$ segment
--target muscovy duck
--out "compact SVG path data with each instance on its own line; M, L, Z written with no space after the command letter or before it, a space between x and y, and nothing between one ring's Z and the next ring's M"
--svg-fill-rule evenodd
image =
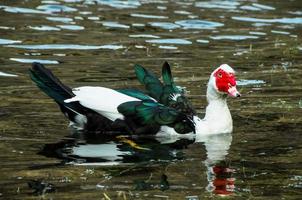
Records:
M232 119L226 101L227 95L239 97L240 95L236 88L236 80L234 74L234 70L226 64L222 65L212 73L208 84L207 97L209 104L206 110L206 115L204 119L199 118L187 99L177 87L174 83L169 65L166 63L163 68L163 79L165 84L161 84L157 77L140 66L136 66L136 71L138 78L146 87L149 92L150 96L138 90L130 89L117 90L101 87L94 87L86 86L73 89L73 90L65 85L40 63L34 63L30 72L31 79L36 83L38 87L57 102L60 107L62 112L69 118L72 127L79 129L98 132L125 131L130 134L142 134L175 135L191 133L198 133L196 135L232 132Z
M79 130L84 130L96 132L121 132L131 134L154 134L158 132L163 128L167 126L175 132L182 134L183 133L195 132L195 128L193 120L184 113L173 108L161 104L151 97L138 90L132 89L115 90L107 88L86 86L72 89L65 85L40 63L33 63L30 73L31 78L42 91L55 100L60 107L62 112L70 119L71 126Z

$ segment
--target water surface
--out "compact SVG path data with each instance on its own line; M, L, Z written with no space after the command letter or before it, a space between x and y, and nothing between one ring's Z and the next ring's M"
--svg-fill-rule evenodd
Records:
M300 0L284 1L261 0L223 1L138 1L99 0L21 1L1 1L0 6L0 53L1 57L0 76L0 199L42 199L27 184L34 179L54 185L56 191L43 195L47 199L218 199L223 196L233 199L300 199L302 183L301 135L302 129L302 54L301 35L302 31L301 4ZM133 67L136 62L159 74L164 61L170 61L176 82L187 89L189 98L197 109L199 115L203 116L206 103L205 94L207 80L212 70L222 63L229 63L237 72L238 86L243 96L239 99L228 99L234 122L234 130L232 134L204 137L197 140L185 140L126 137L96 137L79 134L71 135L67 121L55 103L42 93L28 78L28 69L33 61L43 62L65 83L73 87L88 85L116 88L142 88L134 76Z

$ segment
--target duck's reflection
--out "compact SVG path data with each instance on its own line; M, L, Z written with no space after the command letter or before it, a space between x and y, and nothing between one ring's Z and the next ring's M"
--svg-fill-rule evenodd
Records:
M235 178L232 177L234 169L230 168L229 164L226 160L226 156L231 145L232 141L232 134L218 134L216 135L212 135L196 138L196 141L204 143L206 149L207 157L204 163L207 170L207 174L208 186L206 187L207 191L212 192L219 195L229 195L233 193L235 188Z
M167 143L167 139L163 141L167 144L164 145L155 138L151 136L138 137L134 136L114 136L90 137L80 134L76 134L73 138L69 138L58 143L45 145L44 149L39 153L51 157L56 157L62 159L64 164L85 165L93 165L97 166L112 165L126 165L135 163L180 160L184 160L184 153L181 151L190 144L194 143L194 140L184 139L173 140L171 143Z
M156 138L149 136L140 137L132 136L116 136L90 137L80 134L76 134L76 137L61 142L56 144L51 144L45 145L45 147L41 153L47 156L61 158L65 163L79 165L92 165L96 166L113 165L126 165L136 163L145 163L149 164L153 162L161 162L170 163L171 161L182 160L186 158L183 150L193 143L200 143L204 144L206 151L206 158L203 163L205 164L208 183L206 190L213 193L221 195L229 195L233 193L235 186L235 180L232 176L234 170L230 168L226 159L232 140L232 135L230 134L209 135L196 138Z

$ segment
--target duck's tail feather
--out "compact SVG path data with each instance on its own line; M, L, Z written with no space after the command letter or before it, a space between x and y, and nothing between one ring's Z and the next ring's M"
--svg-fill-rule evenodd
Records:
M50 70L46 68L40 63L34 62L31 69L29 69L29 73L31 78L42 91L55 100L55 102L59 105L61 110L70 120L74 122L78 122L79 120L78 121L79 116L85 116L87 112L87 109L82 106L77 102L67 103L64 102L65 99L69 99L75 96L72 92L71 88L70 88L62 83Z
M31 78L36 84L39 88L49 96L54 99L57 103L64 104L64 100L75 96L72 92L71 88L65 85L56 77L53 74L50 70L46 68L40 63L34 62L31 69L29 69L30 76Z
M50 70L46 68L40 63L34 62L31 69L29 69L29 73L31 78L42 91L55 100L55 101L59 106L61 110L65 115L71 122L72 127L78 130L84 129L87 131L99 131L101 132L105 130L110 130L112 122L108 119L92 110L83 106L77 101L63 101L69 99L76 98L72 91L72 89L62 83Z

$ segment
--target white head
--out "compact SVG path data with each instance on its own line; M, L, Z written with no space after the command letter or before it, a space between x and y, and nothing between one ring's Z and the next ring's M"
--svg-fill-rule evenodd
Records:
M237 90L236 85L236 81L235 72L233 69L233 68L226 64L222 64L221 66L214 70L212 74L211 75L208 87L212 87L218 94L228 94L229 96L236 97L240 97L241 95Z

